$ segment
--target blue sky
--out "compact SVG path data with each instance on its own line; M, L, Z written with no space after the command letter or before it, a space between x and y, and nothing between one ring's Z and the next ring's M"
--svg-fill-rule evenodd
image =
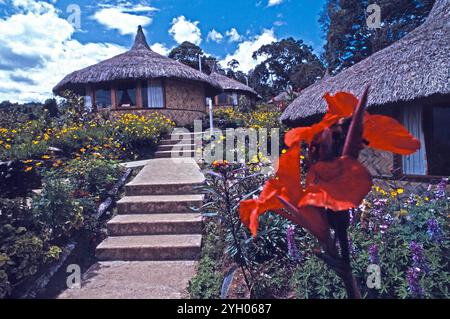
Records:
M251 58L252 53L263 45L291 36L303 40L318 52L322 51L323 37L318 21L318 16L323 6L324 0L180 0L123 0L117 1L107 0L94 2L85 0L52 0L48 1L28 0L0 0L0 101L7 99L14 101L43 100L51 95L51 88L67 73L95 63L124 51L130 47L137 25L142 24L149 43L155 51L164 54L183 41L188 40L201 46L207 54L214 55L224 64L233 57L241 63L240 69L247 72L258 63Z

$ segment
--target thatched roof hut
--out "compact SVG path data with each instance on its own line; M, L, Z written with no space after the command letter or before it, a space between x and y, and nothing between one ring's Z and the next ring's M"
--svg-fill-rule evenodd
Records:
M211 79L219 84L223 91L221 95L216 96L214 100L214 105L233 105L237 103L238 96L244 96L251 104L255 103L257 99L260 99L260 97L256 91L250 87L236 80L230 78L226 76L213 71L210 75Z
M371 113L385 113L398 119L421 141L421 149L416 153L404 158L378 152L373 152L365 157L374 175L385 178L398 178L421 181L450 175L450 140L450 85L450 0L436 0L435 5L424 23L398 41L334 76L322 79L301 92L298 98L289 105L281 117L282 122L291 126L302 126L318 120L327 109L323 96L326 92L348 91L360 96L365 85L369 83L371 87L368 105Z
M156 109L172 117L180 124L189 124L194 119L205 113L205 98L214 96L222 92L221 86L207 75L201 72L172 59L161 55L151 50L147 42L141 26L139 26L133 46L129 51L83 69L73 72L68 75L54 87L53 92L58 95L67 89L77 94L86 96L89 104L95 109L108 108L117 111L125 110Z
M407 102L450 94L449 66L450 62L450 0L437 0L426 21L420 26L395 43L336 75L317 82L301 92L298 98L288 106L281 119L284 123L294 126L302 123L310 118L326 113L326 105L322 96L327 92L348 91L360 95L365 85L370 83L371 89L368 105L372 108L394 103Z
M224 92L235 92L244 94L253 95L254 97L258 97L258 93L255 90L248 86L238 81L216 72L212 72L210 75L210 78L217 82L220 85Z
M70 90L76 92L87 84L91 84L121 80L130 80L128 79L142 80L156 78L173 78L199 82L205 84L206 92L207 96L213 96L221 92L221 88L219 84L203 73L177 61L161 55L151 50L147 42L141 26L139 25L134 44L130 50L126 52L96 64L71 73L55 86L53 91L56 95L64 90Z

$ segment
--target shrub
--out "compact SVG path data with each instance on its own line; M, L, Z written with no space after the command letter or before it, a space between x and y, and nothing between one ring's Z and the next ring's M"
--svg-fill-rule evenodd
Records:
M69 235L72 229L80 229L83 223L83 208L77 200L72 197L75 190L74 185L67 180L48 178L44 180L42 192L40 195L34 197L32 204L32 212L41 233L52 240L57 239Z
M36 232L37 226L28 207L24 203L22 199L1 199L0 204L0 298L10 295L13 290L13 288L29 277L35 275L43 264L47 263L59 258L60 249L56 246L52 245L48 242L46 237Z
M450 238L447 217L449 210L448 194L442 182L440 187L430 187L428 191L420 195L398 196L405 193L403 189L384 190L377 187L371 192L361 207L353 212L352 226L349 234L351 246L352 265L364 298L448 298L450 286L449 259ZM299 241L301 251L305 252L306 257L295 272L294 287L299 298L345 298L345 290L336 275L325 267L323 263L311 254L312 245L305 244L309 241ZM368 275L366 271L369 264L378 264L381 270L381 289L369 289L365 283Z

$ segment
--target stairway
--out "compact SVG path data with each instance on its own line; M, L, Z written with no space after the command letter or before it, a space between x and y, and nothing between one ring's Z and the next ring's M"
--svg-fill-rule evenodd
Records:
M201 235L202 227L200 214L192 212L191 207L200 207L203 200L203 195L197 193L195 187L200 185L204 182L204 178L193 158L193 133L185 133L162 141L156 153L157 158L150 161L131 182L125 186L125 195L117 204L117 215L107 223L108 236L96 249L96 255L98 259L103 261L118 260L195 260L199 258L201 242Z
M204 184L204 177L192 156L194 134L186 134L182 136L161 141L157 154L158 158L150 160L132 181L125 186L125 196L117 202L117 215L107 223L108 237L96 247L96 257L100 260L83 275L82 289L68 289L58 297L71 299L88 298L181 298L186 296L185 289L189 281L195 274L201 247L202 220L200 213L193 212L190 208L201 206L204 196L198 193L196 187ZM179 150L174 150L181 138L187 148L181 153L182 157L171 156Z
M195 153L195 138L201 138L201 133L174 133L170 139L165 139L161 141L155 154L155 158L178 158L182 157L185 158L194 157Z

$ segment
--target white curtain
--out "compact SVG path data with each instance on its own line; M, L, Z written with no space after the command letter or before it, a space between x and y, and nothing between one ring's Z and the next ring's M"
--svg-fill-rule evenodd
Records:
M93 111L93 107L92 100L91 96L85 96L84 99L84 105L85 109L87 112L91 112Z
M163 108L164 106L164 96L162 80L154 79L148 81L148 86L147 90L148 96L148 107L153 108Z
M418 151L413 154L409 156L403 156L403 173L413 175L427 175L427 163L424 134L422 125L423 115L423 109L421 105L412 105L404 108L403 115L403 122L404 126L408 129L410 133L420 141L421 147Z
M232 100L233 106L237 106L238 104L238 97L237 93L232 93Z

